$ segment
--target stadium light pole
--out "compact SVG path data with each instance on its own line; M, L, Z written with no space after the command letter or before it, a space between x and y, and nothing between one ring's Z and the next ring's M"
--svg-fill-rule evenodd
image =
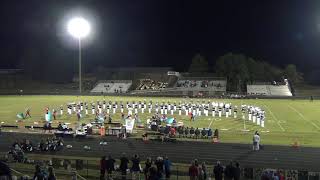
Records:
M78 40L79 54L79 92L81 95L82 90L82 86L81 69L81 39L82 39L89 35L91 28L89 22L85 19L81 17L75 17L71 19L70 19L67 25L67 29L70 35L77 39Z

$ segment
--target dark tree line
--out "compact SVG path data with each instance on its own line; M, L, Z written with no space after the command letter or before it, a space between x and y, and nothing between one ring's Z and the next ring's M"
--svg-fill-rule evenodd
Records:
M231 91L238 91L245 90L246 84L250 84L256 82L264 82L281 81L285 78L287 78L293 83L297 83L302 81L302 74L298 72L295 65L291 64L287 65L284 69L274 66L265 61L257 60L247 56L240 54L226 53L228 54L218 57L215 63L214 68L215 76L224 77L227 79L228 85L227 89ZM208 62L204 56L197 54L193 59L188 72L198 73L203 72L201 73L208 72Z

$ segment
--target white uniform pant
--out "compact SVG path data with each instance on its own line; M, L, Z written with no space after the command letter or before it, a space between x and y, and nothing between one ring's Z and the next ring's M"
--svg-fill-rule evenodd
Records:
M253 143L253 149L254 151L258 151L260 147L260 146L259 142L255 142L257 143Z

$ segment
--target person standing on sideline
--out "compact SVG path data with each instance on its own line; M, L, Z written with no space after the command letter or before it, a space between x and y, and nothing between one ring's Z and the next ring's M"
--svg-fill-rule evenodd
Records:
M134 179L136 175L138 175L141 169L140 168L140 159L138 155L136 153L132 159L131 158L132 164L131 170L133 177Z
M192 161L191 166L189 168L189 174L190 180L197 180L199 174L198 169L198 167L196 166L194 161Z
M164 167L166 179L170 179L171 171L171 167L172 163L171 162L168 158L169 157L165 157L164 163Z
M220 161L217 161L217 163L215 167L214 165L214 170L213 171L215 178L215 180L222 180L223 178L223 168L220 163Z
M232 171L234 171L234 167L233 166L232 161L228 164L230 165L227 165L224 171L224 179L227 180L232 180L234 176L234 172Z
M56 180L56 178L53 167L49 167L48 170L49 171L48 180Z
M239 163L237 162L235 163L234 172L234 180L240 180L241 168L240 170Z
M200 175L199 176L199 180L207 180L208 179L207 174L207 168L205 163L204 161L201 165L201 167L199 167L199 171Z
M103 156L100 161L100 180L106 179L105 178L106 164L106 156Z
M128 167L129 160L127 159L129 158L127 158L125 153L123 153L121 158L120 159L120 167L119 167L121 172L122 178L124 180L126 179L126 175Z
M107 177L110 178L112 178L112 172L115 171L115 161L111 156L110 154L108 157L108 160L106 160Z
M148 174L150 169L152 165L152 161L150 157L148 157L145 163L144 173L145 177L146 180L149 179L150 174Z
M254 151L258 151L259 150L260 142L260 137L258 131L256 131L253 137L253 149Z

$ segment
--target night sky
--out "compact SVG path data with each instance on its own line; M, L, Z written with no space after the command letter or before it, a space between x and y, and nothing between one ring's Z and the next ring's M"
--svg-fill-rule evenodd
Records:
M58 0L11 0L1 2L0 10L1 26L0 30L1 58L0 68L17 68L26 50L32 48L36 51L47 52L53 44L60 48L65 63L74 63L77 57L76 41L65 32L65 20L69 17L80 12L94 23L94 31L91 37L84 40L83 57L86 70L89 71L100 65L111 67L134 66L171 66L180 71L187 68L193 56L197 53L204 54L212 65L216 58L228 52L242 53L260 60L264 60L276 65L283 66L289 63L297 64L299 69L305 71L311 68L320 68L320 0L270 0L266 1L248 0L220 1L206 0ZM43 58L44 63L47 58Z

